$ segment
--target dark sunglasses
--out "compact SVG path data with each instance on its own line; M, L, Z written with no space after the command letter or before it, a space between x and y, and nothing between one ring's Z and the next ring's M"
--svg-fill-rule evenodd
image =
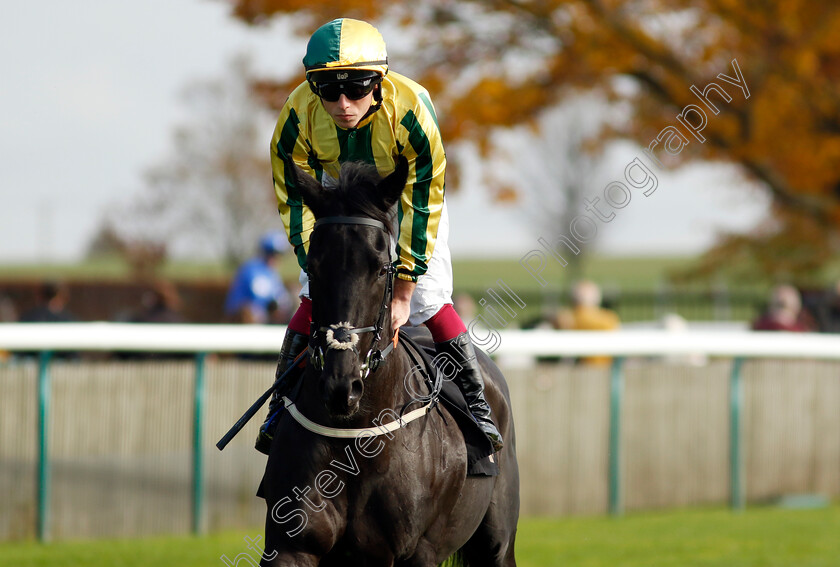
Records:
M322 84L317 86L317 94L323 99L329 102L337 102L343 93L349 100L359 100L371 93L378 82L371 79L356 81L348 81Z

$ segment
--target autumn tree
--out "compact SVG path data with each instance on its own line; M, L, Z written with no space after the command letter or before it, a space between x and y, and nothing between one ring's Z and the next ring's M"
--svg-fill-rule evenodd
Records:
M230 0L234 16L254 25L293 13L302 35L338 15L367 19L379 25L390 41L392 66L425 84L435 99L445 140L472 139L487 149L488 131L535 121L541 112L584 88L628 105L631 120L604 133L606 138L625 137L650 150L662 168L678 166L694 159L736 163L746 177L759 181L773 197L772 217L749 235L726 235L714 252L749 255L785 241L786 269L808 271L834 250L840 214L840 106L840 3L803 0L460 0L368 1ZM261 82L257 89L278 107L297 79L288 83ZM789 245L801 241L809 257L798 262L800 246ZM758 262L773 274L773 263Z
M119 258L127 264L131 278L136 281L151 281L160 275L159 271L167 259L167 248L165 242L153 237L147 238L127 238L121 235L121 231L117 229L111 220L106 220L99 228L97 232L88 244L86 256L90 260Z
M490 141L489 155L484 166L483 182L486 186L496 188L495 199L500 202L515 202L516 208L525 218L529 226L536 227L541 235L550 235L571 225L576 216L585 214L585 198L599 188L594 187L597 170L604 167L606 158L602 150L593 140L610 118L620 120L617 110L598 98L578 96L568 99L562 106L544 111L536 123L509 128L497 133ZM579 280L583 275L583 262L586 250L582 249L578 254L569 255L566 271L569 281Z
M145 186L131 202L108 215L104 222L125 243L164 244L172 254L189 254L223 259L233 266L255 253L259 235L268 229L280 227L271 179L266 138L274 121L256 100L250 88L254 78L248 57L238 56L232 60L224 76L192 83L183 92L184 105L188 112L187 118L174 129L172 149L168 156L145 172Z

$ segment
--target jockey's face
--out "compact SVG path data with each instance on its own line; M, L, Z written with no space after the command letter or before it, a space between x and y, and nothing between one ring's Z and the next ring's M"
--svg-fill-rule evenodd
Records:
M358 100L352 100L342 93L337 101L331 102L321 98L324 107L339 127L347 129L356 127L371 106L373 97L373 91L364 97Z

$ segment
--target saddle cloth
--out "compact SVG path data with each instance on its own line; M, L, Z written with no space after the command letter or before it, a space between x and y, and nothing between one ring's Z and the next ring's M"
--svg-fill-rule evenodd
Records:
M499 470L491 443L473 418L463 394L454 382L450 380L445 380L440 393L440 400L447 408L463 434L467 451L468 469L466 473L470 476L495 476L499 474ZM400 340L407 350L411 358L415 359L415 364L419 364L425 368L427 376L434 376L435 371L432 361L436 354L430 333L423 327L400 329Z

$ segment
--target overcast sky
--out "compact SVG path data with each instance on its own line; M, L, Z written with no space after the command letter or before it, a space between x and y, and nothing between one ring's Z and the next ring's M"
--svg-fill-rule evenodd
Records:
M188 82L220 75L234 53L251 53L260 73L288 73L301 63L304 44L289 41L286 27L249 28L230 19L226 3L207 0L48 0L39 2L6 2L0 22L0 185L0 262L72 261L80 258L106 207L142 189L141 173L167 154L173 124L186 116L177 94ZM652 197L636 199L610 223L600 228L598 249L608 253L628 254L693 253L708 245L719 228L749 228L767 207L760 193L744 188L730 169L691 167L677 173L659 176L660 187ZM538 236L522 212L493 204L478 185L478 175L467 175L464 189L449 198L452 229L451 246L455 255L520 256L532 248ZM622 148L603 169L603 183L621 179L625 165L635 157L632 149ZM275 124L265 123L266 146Z

